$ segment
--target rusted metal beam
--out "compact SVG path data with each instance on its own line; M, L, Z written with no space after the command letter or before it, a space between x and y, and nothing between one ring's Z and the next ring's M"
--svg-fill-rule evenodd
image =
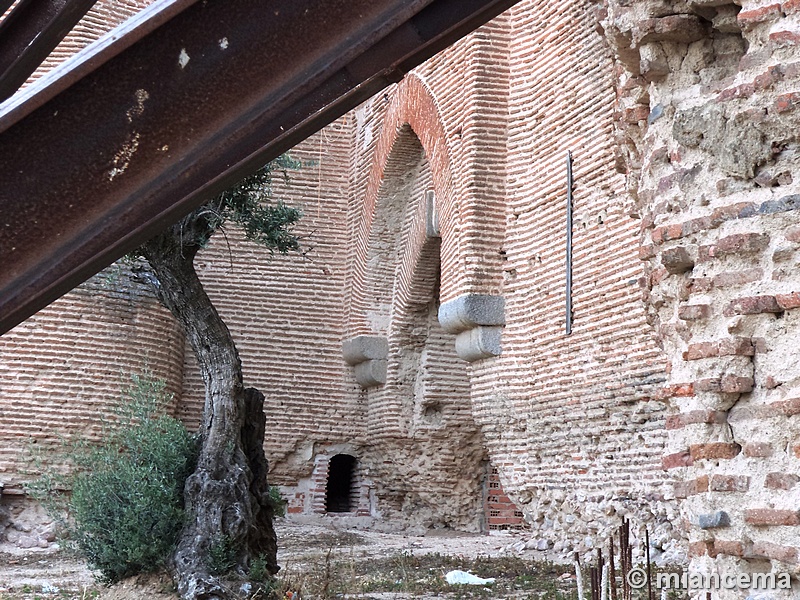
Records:
M45 85L26 91L0 108L0 328L3 333L222 190L356 106L429 57L514 4L516 0L206 0L162 2L67 65Z
M52 51L95 3L97 0L21 0L0 24L0 102L14 94ZM0 14L4 10L0 4Z
M6 11L14 4L14 0L0 0L0 19L4 14L5 16Z

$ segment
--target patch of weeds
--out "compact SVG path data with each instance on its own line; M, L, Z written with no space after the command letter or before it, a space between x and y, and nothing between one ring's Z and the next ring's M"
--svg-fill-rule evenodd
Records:
M234 541L230 536L224 535L214 541L209 548L207 557L209 572L213 575L224 575L233 570L237 563L237 547Z
M271 579L259 586L252 596L250 600L300 600L301 596L301 592L303 592L303 598L314 598L315 596L305 594L304 583L305 579L304 575L282 572L280 576Z
M270 574L268 568L268 562L265 555L262 554L252 559L249 571L249 577L252 582L259 583L267 583L271 581Z
M391 557L366 561L355 566L361 593L398 592L411 595L440 595L456 599L495 598L510 594L521 599L520 592L530 592L526 597L535 600L546 598L550 600L570 600L577 597L573 582L561 582L558 577L569 570L568 566L559 566L548 563L535 563L512 557L465 559L458 557L437 554L415 555L407 551ZM444 577L447 572L456 569L467 571L483 578L495 578L494 584L485 586L449 585Z
M276 517L285 517L286 513L287 500L282 496L279 489L275 486L270 486L269 491L269 502L273 510Z

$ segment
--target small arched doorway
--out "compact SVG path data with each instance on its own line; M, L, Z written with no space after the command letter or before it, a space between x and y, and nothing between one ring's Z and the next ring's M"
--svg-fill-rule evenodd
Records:
M326 512L333 513L344 513L353 512L356 508L357 502L356 469L357 461L355 457L347 454L337 454L330 459L326 486L325 507Z

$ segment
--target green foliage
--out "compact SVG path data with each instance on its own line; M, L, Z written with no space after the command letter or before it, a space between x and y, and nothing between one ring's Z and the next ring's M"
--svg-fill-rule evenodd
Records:
M241 227L247 239L255 242L274 253L286 254L301 249L300 238L292 231L302 216L301 211L282 202L273 202L273 180L278 173L288 182L288 171L300 168L302 163L285 154L269 163L251 175L246 177L188 214L169 229L163 232L126 256L126 261L135 266L134 271L141 277L141 267L136 260L147 257L144 247L155 242L182 254L186 249L196 250L206 246L215 232L225 230L225 224L233 223Z
M269 490L269 501L273 509L275 517L284 517L286 514L287 501L281 494L279 489L272 485Z
M229 536L223 535L212 543L209 549L207 559L207 563L209 571L212 575L224 575L230 572L237 564L237 547L233 539Z
M234 223L240 226L248 239L271 250L283 254L300 249L299 238L291 231L301 217L301 212L281 202L272 203L272 183L276 172L282 173L284 178L288 179L287 170L299 168L300 162L293 159L288 155L283 155L226 190L205 205L195 211L197 215L202 215L207 225L207 238L200 240L202 245L208 242L211 234L228 222Z
M65 521L66 536L93 568L99 571L102 581L113 582L135 574L161 569L173 549L184 520L182 492L185 480L195 467L198 449L197 440L175 419L162 412L169 399L163 382L146 375L135 375L122 403L115 413L115 421L104 424L103 444L94 448L80 443L67 446L67 455L77 469L65 482L72 492L67 504L69 519ZM31 489L39 496L48 491L57 497L56 485L60 480L56 475L46 473Z
M249 572L249 577L251 581L259 583L268 583L272 581L270 573L268 569L268 562L265 555L262 554L252 559Z

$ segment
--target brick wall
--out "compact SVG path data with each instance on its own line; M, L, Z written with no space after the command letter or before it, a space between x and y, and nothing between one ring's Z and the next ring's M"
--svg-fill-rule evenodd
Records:
M523 2L512 9L507 128L505 239L500 248L507 321L500 358L477 366L472 373L476 416L486 434L492 461L498 467L505 490L518 501L543 536L564 552L587 549L586 537L603 538L623 513L656 529L659 547L672 535L669 519L673 510L659 461L664 442L663 405L653 395L664 376L664 361L647 326L638 291L637 222L630 218L623 179L613 171L612 111L614 102L611 56L595 29L589 2ZM573 297L573 333L565 335L566 151L571 150L574 158Z
M387 288L377 293L374 282L396 273L391 286L395 299L407 293L409 278L423 270L415 258L424 254L423 213L410 207L400 250L385 228L387 206L397 201L395 181L408 190L421 171L410 150L418 142L431 169L430 186L435 195L441 230L441 302L467 294L501 294L507 302L502 355L467 366L472 416L507 493L533 521L533 527L565 553L587 548L586 538L604 538L622 514L651 525L659 548L676 536L670 519L676 515L668 473L662 469L665 406L655 393L665 378L665 359L656 346L639 294L638 222L630 216L632 205L625 193L625 179L615 172L613 114L615 99L612 57L596 29L590 3L525 2L428 62L390 90L357 110L354 222L351 245L356 249L346 293L353 299L347 334L385 335L406 318L402 303L395 302L388 313ZM564 335L566 150L575 154L574 335ZM368 392L370 410L381 411L373 426L401 432L403 389L392 384L392 361L411 341L389 335L389 380L383 388ZM384 254L369 254L382 241ZM409 202L421 202L421 194L414 192Z
M484 506L484 512L486 520L486 527L487 531L521 530L526 529L524 515L513 501L503 491L498 470L492 466L486 481L486 498Z
M130 385L129 374L147 368L157 377L166 380L168 392L180 397L183 372L183 339L171 316L144 287L131 282L124 267L111 267L0 337L0 483L4 484L3 494L22 493L21 483L27 479L25 471L34 468L30 463L30 444L59 447L59 438L94 440L101 434L102 419L110 419L124 389Z
M153 0L98 0L81 19L28 79L26 86L46 74L54 68L133 16L140 12L151 4ZM0 17L5 18L15 7L18 2L14 2L11 7Z
M299 230L306 253L271 257L268 251L242 239L235 227L216 237L194 262L210 297L230 329L241 355L246 385L259 388L266 394L265 409L268 416L266 449L274 483L283 484L311 474L315 444L345 442L363 435L363 415L353 377L342 367L341 344L345 305L343 301L346 257L348 172L352 119L349 115L295 148L291 153L303 166L290 172L288 184L276 177L274 195L304 211ZM185 422L192 428L199 424L204 393L203 384L191 351L186 354L184 390L180 411Z

